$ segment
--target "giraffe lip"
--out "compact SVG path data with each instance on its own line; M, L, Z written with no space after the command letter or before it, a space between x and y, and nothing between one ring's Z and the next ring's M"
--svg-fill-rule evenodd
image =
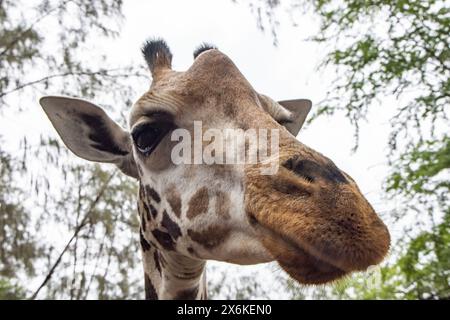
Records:
M290 241L282 240L295 250L295 258L287 259L281 255L277 260L279 264L288 274L299 282L305 284L324 284L340 278L349 273L333 265L312 254L311 254L301 247Z
M286 236L259 222L256 218L252 217L252 225L262 236L262 242L282 268L292 277L299 282L303 284L322 284L327 283L342 277L348 272L312 253L304 247Z

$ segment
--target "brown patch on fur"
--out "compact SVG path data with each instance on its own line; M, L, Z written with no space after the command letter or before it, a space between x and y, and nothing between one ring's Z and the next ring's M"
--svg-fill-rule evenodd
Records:
M160 254L159 255L159 260L162 267L163 268L165 268L167 264L166 259L165 261L164 255Z
M146 207L148 220L150 220L150 215L149 217L148 212L150 212L154 219L155 218L156 218L158 212L157 211L155 207L150 203L149 202L147 209Z
M203 231L198 232L191 229L187 231L190 238L194 241L200 244L207 249L212 249L223 243L230 233L229 229L221 226L212 226L207 229Z
M181 203L181 199L180 195L176 189L177 188L173 185L172 185L165 191L167 195L166 199L175 215L179 218L181 214L181 208L182 204Z
M149 212L149 208L144 200L142 200L142 204L146 215L148 221L151 220L150 214ZM142 218L143 217L143 213L141 213Z
M230 211L230 201L229 197L226 193L222 191L218 191L216 194L216 198L215 209L217 214L221 217L228 219L230 218L229 209Z
M159 273L160 275L161 273L161 267L159 259L159 252L156 250L155 249L153 257L154 259L155 266Z
M148 185L145 185L145 191L147 195L148 196L152 198L156 203L158 203L162 200L161 199L159 195L153 188Z
M142 249L144 252L150 250L151 247L149 243L144 237L142 231L140 233L140 242Z
M147 210L145 203L141 200L143 199L139 199L138 202L138 214L140 219L141 227L144 232L146 231L146 222L144 218L145 213Z
M168 232L171 237L175 240L182 235L181 230L177 223L172 220L169 216L165 210L164 210L161 224Z
M146 273L145 275L145 299L148 300L158 300L158 296L156 292L155 288L152 283L148 275Z
M154 219L157 215L157 211L155 208L151 203L147 203L147 198L145 192L146 194L144 187L140 184L139 191L139 202L142 206L145 213L148 221L151 220L150 212ZM143 213L139 205L138 206L139 212L142 220L143 222Z
M194 287L189 289L179 291L175 297L173 298L176 300L195 300L197 296L199 288L198 285Z
M194 248L190 247L188 247L187 250L192 256L197 257L198 257L198 255L195 250Z
M166 250L168 250L173 251L174 249L175 244L171 236L166 232L161 231L161 230L156 229L152 231L152 234L160 245Z
M144 191L145 191L143 186L140 182L139 185L139 198L141 199L145 199L145 195Z
M187 218L191 219L199 215L206 213L208 209L209 203L208 189L206 187L202 187L193 195L188 204Z
M146 231L146 222L144 216L145 215L141 213L141 227L144 232Z

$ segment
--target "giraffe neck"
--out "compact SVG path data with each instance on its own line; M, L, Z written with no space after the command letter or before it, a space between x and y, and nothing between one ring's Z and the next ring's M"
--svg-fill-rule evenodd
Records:
M207 299L206 269L205 271L206 260L203 260L190 258L177 253L167 252L157 248L142 238L141 241L144 269L145 287L145 298L150 300L163 299L175 299L190 300Z
M182 235L182 231L179 224L181 205L181 199L177 192L167 193L162 194L158 192L162 187L155 185L149 180L147 184L140 183L139 192L138 211L141 225L140 238L144 265L145 295L147 299L207 299L206 277L205 270L206 260L202 259L176 251L176 244ZM170 200L166 198L165 194L171 194ZM173 199L177 193L177 202Z

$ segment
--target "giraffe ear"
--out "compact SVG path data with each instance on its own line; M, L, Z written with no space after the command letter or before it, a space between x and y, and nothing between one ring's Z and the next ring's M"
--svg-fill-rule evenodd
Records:
M288 121L283 124L287 129L291 133L296 136L302 127L308 114L311 109L312 105L312 101L305 99L297 99L295 100L288 100L278 101L278 105L279 104L291 112L291 114Z
M41 98L39 102L56 130L67 147L76 155L84 159L92 161L108 163L114 163L121 171L130 176L137 178L137 171L135 162L132 153L132 146L130 134L124 130L107 115L103 109L92 103L80 99L54 96L46 96Z
M275 120L286 128L292 135L296 136L300 130L311 108L312 104L311 100L302 99L290 100L286 100L277 102L265 95L259 93L259 99L263 107Z

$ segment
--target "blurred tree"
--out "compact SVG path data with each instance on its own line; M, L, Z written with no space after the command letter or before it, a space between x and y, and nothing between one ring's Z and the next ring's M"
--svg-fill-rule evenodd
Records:
M250 273L241 266L220 264L221 266L210 264L207 271L208 277L208 298L211 299L241 300L245 299L249 300L256 299L270 299L273 295L273 291L284 290L283 284L282 284L285 279L284 275L276 276L277 280L280 280L279 283L275 283L269 287L261 284L261 279L266 279L266 274L260 274L259 270L252 268ZM274 269L276 274L280 272L280 270ZM236 271L238 267L240 271Z
M450 288L449 284L450 272L448 266L450 258L450 214L448 212L443 221L428 231L423 232L401 247L405 248L400 252L400 258L396 261L381 267L373 272L368 276L355 276L346 282L333 288L332 292L328 292L328 297L333 297L351 299L450 299Z
M387 180L387 190L394 195L401 196L412 201L406 208L413 211L417 214L428 216L431 227L416 234L415 229L424 229L416 224L410 225L407 234L413 234L398 243L400 250L395 250L400 259L385 266L368 277L356 276L343 286L334 291L335 296L347 298L388 299L450 299L450 209L449 204L450 184L445 174L440 178L436 177L450 168L450 139L446 136L444 141L436 141L419 144L411 152L403 154L400 162L393 166L393 173ZM443 214L443 219L438 214L441 210Z
M1 0L0 8L0 110L11 103L8 98L12 96L15 106L21 105L19 97L27 98L34 97L50 87L54 91L69 95L74 94L88 98L105 91L105 86L108 87L108 94L119 96L123 101L124 90L130 89L125 86L118 86L117 79L140 76L139 69L131 67L118 67L108 68L107 59L105 54L101 57L96 57L95 62L92 67L88 54L91 46L99 39L118 35L118 25L121 19L122 0L61 0L23 1Z
M99 164L89 166L81 165L73 165L67 168L64 187L59 195L54 195L50 203L45 204L47 213L46 221L56 222L62 229L66 243L64 247L59 240L58 248L52 247L52 259L47 259L44 269L45 279L31 297L43 297L55 299L135 299L142 298L143 286L138 240L139 221L136 212L136 202L137 186L131 179L112 170L104 170ZM41 232L52 234L54 226L41 226Z
M8 280L0 278L0 300L14 300L23 299L25 296L22 289L16 285L12 285Z
M18 187L14 178L18 176L20 169L16 162L12 161L11 157L0 150L0 249L0 281L5 288L7 287L8 279L15 279L21 271L29 275L34 275L35 271L34 260L42 254L42 249L36 239L36 235L33 235L28 227L28 223L30 220L30 213L23 207L22 203L25 197L23 190Z
M136 185L130 178L114 175L110 168L77 161L55 140L44 135L29 137L26 129L18 152L8 154L6 144L0 145L0 298L59 298L74 299L97 298L143 298L141 270L136 228L135 205ZM36 98L49 92L93 98L123 106L131 105L130 97L134 94L132 80L144 76L140 67L120 66L109 64L106 53L93 59L89 55L94 45L103 39L117 36L122 16L122 0L64 0L22 1L0 0L0 113L7 114L11 118L37 107ZM1 130L0 135L11 142L9 131ZM117 121L124 121L124 117L116 112Z
M53 166L53 174L61 173L61 179L42 182L49 186L49 190L37 193L37 198L32 200L35 208L30 212L22 206L25 196L24 192L15 185L14 181L20 181L20 169L13 169L11 158L3 155L0 169L0 298L16 298L84 299L88 298L109 299L142 298L143 286L138 240L139 221L135 212L137 188L136 183L124 175L115 175L115 171L102 169L98 164L79 165L70 162L71 154L50 139L42 142L41 147L32 152L32 157L40 163L47 163ZM55 163L46 159L49 154L58 159ZM49 173L48 166L44 171ZM51 184L62 184L57 187Z
M337 77L329 89L325 100L317 107L312 121L319 116L344 112L355 128L355 151L358 146L359 128L368 115L369 109L377 106L380 111L388 107L396 111L391 120L392 129L390 133L388 159L391 171L384 184L389 198L403 199L402 205L391 215L398 220L412 220L416 223L407 222L406 232L408 236L395 243L393 253L398 257L397 261L381 269L382 282L367 289L367 279L358 276L349 282L349 289L339 285L334 293L342 293L341 297L378 298L449 298L450 268L448 227L450 219L449 192L450 144L449 132L450 76L450 2L443 0L361 1L355 0L343 1L327 0L313 1L291 0L289 10L308 10L318 17L319 31L311 40L324 45L329 50L320 67L335 67ZM278 1L266 0L251 1L253 7L264 8L265 15L257 15L260 26L277 20L273 16L282 4ZM396 101L395 105L384 101L388 97L393 97Z

